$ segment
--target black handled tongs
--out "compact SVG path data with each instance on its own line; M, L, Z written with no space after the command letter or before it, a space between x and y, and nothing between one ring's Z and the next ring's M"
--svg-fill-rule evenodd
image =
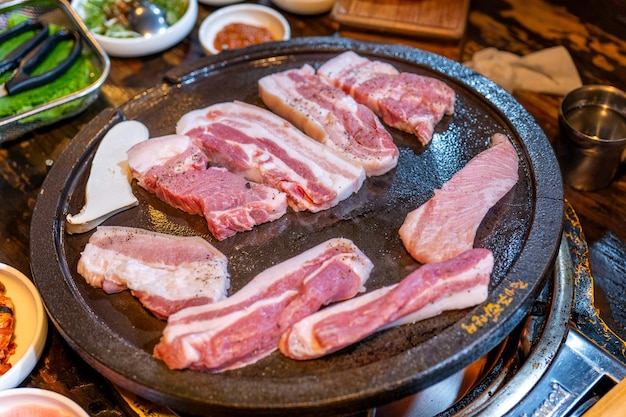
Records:
M0 45L7 41L25 33L36 31L35 35L21 44L7 55L0 63L0 74L17 68L22 59L49 35L49 26L39 21L32 21L28 20L10 29L0 33Z
M76 60L80 54L82 48L80 35L75 31L63 29L50 36L48 25L35 21L28 21L0 34L0 44L18 35L32 31L37 31L34 36L25 41L7 55L0 63L0 74L10 70L14 72L4 85L0 86L0 97L14 94L47 84L65 73ZM72 49L67 58L51 69L39 75L31 75L60 42L66 40L71 40L73 44Z

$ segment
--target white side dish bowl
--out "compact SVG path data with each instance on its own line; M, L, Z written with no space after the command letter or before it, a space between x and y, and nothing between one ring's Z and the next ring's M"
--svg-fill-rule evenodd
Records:
M10 415L16 415L18 409L22 413L18 415L41 415L71 417L89 417L88 413L72 400L62 395L52 391L34 388L18 388L0 392L0 415ZM42 408L48 411L46 414L38 413L36 408ZM13 409L12 413L7 413Z
M205 53L208 55L216 54L220 52L215 48L214 43L217 34L228 25L234 23L241 23L254 26L267 28L271 34L274 40L288 40L291 36L291 28L285 17L275 10L265 6L253 4L241 4L222 8L210 14L202 23L199 30L199 39Z
M4 264L0 264L0 281L4 286L6 291L4 295L12 300L14 307L14 341L16 345L15 353L9 357L9 362L12 366L7 372L0 376L0 391L16 387L27 377L34 368L41 356L46 340L48 327L47 316L38 291L32 282L26 276L16 269ZM0 404L4 405L4 400L0 400Z
M333 6L335 0L273 0L271 2L283 10L291 13L303 15L309 15L325 13L329 11Z
M241 2L245 0L197 0L199 1L199 3L211 6L221 6L228 5Z
M122 38L117 38L91 33L99 44L110 56L117 57L137 57L149 55L163 51L175 45L185 38L191 31L194 27L198 16L198 0L189 0L189 4L185 13L176 23L169 27L166 31L150 37ZM72 0L71 5L79 16L84 17L83 4L84 0Z

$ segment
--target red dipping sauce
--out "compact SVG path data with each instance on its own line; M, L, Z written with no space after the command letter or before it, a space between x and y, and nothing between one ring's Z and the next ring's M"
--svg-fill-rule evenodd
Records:
M273 41L274 40L270 32L267 28L241 23L231 23L218 32L215 39L214 44L215 49L219 51L230 49L235 49L256 44Z

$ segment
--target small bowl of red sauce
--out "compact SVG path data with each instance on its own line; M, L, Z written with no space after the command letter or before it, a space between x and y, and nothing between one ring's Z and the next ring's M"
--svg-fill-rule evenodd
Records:
M255 4L240 4L222 8L210 14L202 23L199 29L199 39L203 49L207 55L217 54L225 50L236 49L257 44L275 41L288 40L291 36L291 29L285 17L272 8Z

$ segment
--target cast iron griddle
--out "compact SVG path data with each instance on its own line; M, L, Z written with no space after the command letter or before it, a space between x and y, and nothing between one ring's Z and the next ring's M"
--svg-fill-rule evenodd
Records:
M209 415L329 415L363 410L412 394L462 369L501 342L526 314L539 287L549 271L558 246L563 216L562 184L556 160L545 135L521 105L497 85L461 65L439 56L404 46L367 43L338 38L302 38L225 53L168 74L165 83L117 109L107 109L82 130L55 163L45 181L33 215L31 239L31 260L34 279L55 325L71 345L89 364L115 383L145 397L189 413ZM288 212L285 217L219 243L209 235L204 219L169 207L133 184L140 205L113 217L104 224L133 226L180 235L202 235L228 256L234 292L260 271L332 237L343 236L351 239L376 263L367 290L397 282L419 265L405 252L397 233L407 213L430 198L434 190L466 164L469 159L486 148L491 135L501 131L511 139L520 157L520 179L514 188L489 212L479 230L475 244L493 250L496 261L488 300L477 308L452 312L421 322L381 332L326 358L301 362L287 359L277 352L249 367L217 374L189 371L172 371L150 355L165 324L152 316L127 292L111 295L90 287L76 272L77 261L90 235L67 235L64 218L79 211L84 202L84 188L92 157L101 138L113 124L125 119L136 119L148 125L152 137L173 133L176 122L185 112L219 102L235 99L262 105L257 93L257 80L264 75L309 63L315 67L348 49L364 56L393 63L398 69L441 78L454 88L458 94L455 115L446 118L438 125L431 144L422 148L413 136L389 129L400 149L399 166L384 176L368 178L360 192L332 209L317 214Z

